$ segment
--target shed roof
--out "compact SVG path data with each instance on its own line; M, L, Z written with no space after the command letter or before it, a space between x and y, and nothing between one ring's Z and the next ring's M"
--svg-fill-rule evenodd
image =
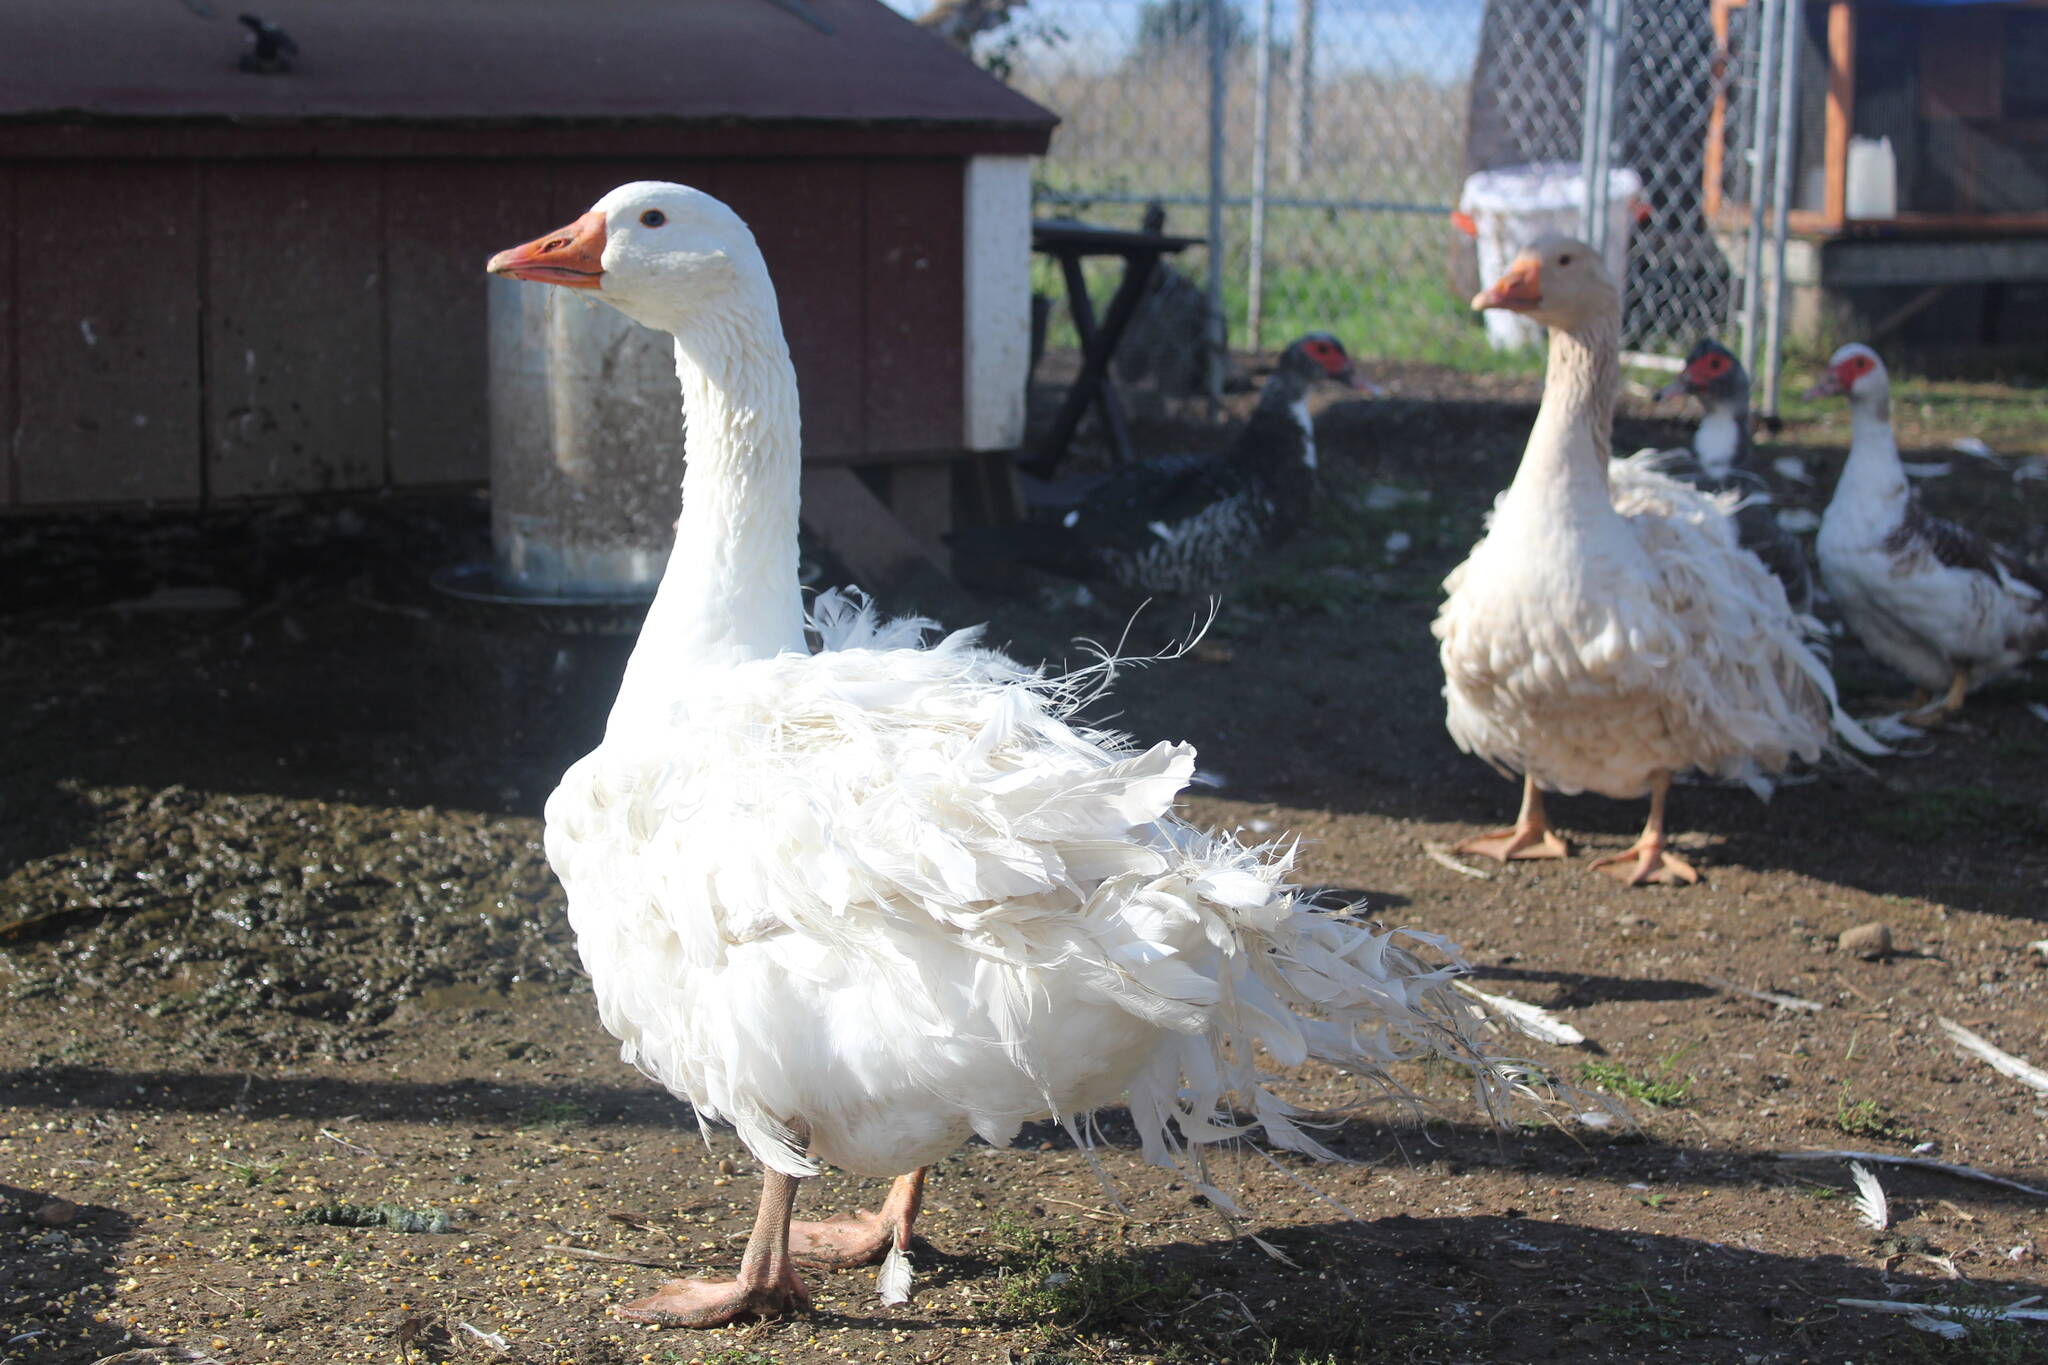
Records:
M44 119L479 122L544 119L691 122L754 121L1051 129L1055 116L978 69L959 52L873 0L573 0L67 0L10 8L0 52L0 117ZM288 74L253 74L238 67L249 37L235 17L242 2L290 33L300 50ZM806 10L831 31L822 31L794 10Z

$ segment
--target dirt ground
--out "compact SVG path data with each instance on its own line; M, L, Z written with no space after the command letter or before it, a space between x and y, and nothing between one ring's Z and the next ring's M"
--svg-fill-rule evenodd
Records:
M967 1146L935 1173L911 1306L883 1309L868 1270L817 1275L814 1314L704 1334L622 1326L602 1310L679 1271L730 1273L758 1188L744 1153L622 1065L597 1024L540 848L539 808L558 773L595 740L624 646L464 610L424 586L432 569L482 553L480 497L296 505L238 514L39 519L1 524L0 732L0 1359L49 1365L122 1362L922 1362L2048 1361L2048 1324L1973 1322L1953 1341L1839 1299L1897 1299L1970 1310L2048 1294L2048 1195L1880 1164L1891 1227L1861 1224L1845 1163L1777 1154L1840 1147L1949 1162L2048 1188L2048 1097L1958 1051L1936 1027L1942 1015L2041 1065L2047 1055L2048 862L2048 673L1995 685L1921 752L1787 786L1767 807L1744 791L1684 786L1673 814L1707 880L1697 888L1625 890L1586 866L1632 838L1643 808L1589 797L1552 806L1581 857L1459 872L1427 851L1511 815L1516 790L1448 742L1429 627L1441 576L1468 547L1528 428L1533 385L1392 369L1387 398L1338 404L1321 418L1330 493L1316 526L1231 597L1198 655L1127 673L1113 698L1117 723L1143 738L1190 737L1218 783L1187 803L1196 820L1302 836L1305 879L1364 895L1376 915L1462 942L1481 988L1552 1009L1586 1035L1581 1047L1515 1043L1559 1075L1623 1098L1639 1127L1487 1129L1448 1073L1414 1070L1428 1114L1364 1103L1341 1073L1309 1069L1295 1088L1333 1116L1334 1168L1242 1151L1221 1161L1255 1214L1235 1229L1168 1174L1142 1166L1113 1115L1093 1156L1046 1128L1005 1150ZM1924 495L2019 544L2048 517L2048 482L2013 479L2019 456L2048 454L2037 393L1986 390L1985 403L2012 403L1996 463L1942 453L1955 430L1901 403L1905 443L1953 463ZM973 602L1020 654L1072 658L1071 637L1119 633L1122 612L1025 599ZM1791 428L1773 448L1809 457L1818 488L1784 487L1785 502L1817 508L1840 464L1841 422ZM1846 641L1835 659L1852 710L1882 710L1904 687ZM801 1196L819 1214L877 1199L878 1183L828 1176ZM1837 947L1842 930L1886 924L1897 951L1868 961ZM1621 444L1674 443L1683 429L1635 404ZM1186 610L1153 608L1131 637L1143 649L1185 627ZM1147 437L1160 450L1216 439L1187 426Z

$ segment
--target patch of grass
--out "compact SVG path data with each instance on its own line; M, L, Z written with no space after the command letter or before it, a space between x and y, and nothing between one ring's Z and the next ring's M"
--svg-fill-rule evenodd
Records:
M1944 841L1967 831L1999 830L2024 833L2039 828L2040 817L2029 803L1989 787L1974 785L1953 785L1936 787L1867 806L1861 815L1866 825L1902 842L1923 845Z
M1032 1228L1008 1216L998 1216L989 1227L1002 1277L996 1304L1005 1316L1036 1320L1058 1332L1070 1333L1083 1327L1139 1322L1178 1306L1192 1287L1192 1278L1180 1270L1158 1274L1141 1267L1123 1248L1097 1244L1069 1232Z
M1659 1063L1659 1076L1634 1074L1618 1063L1602 1060L1591 1060L1581 1064L1577 1073L1580 1079L1616 1095L1637 1100L1654 1108L1676 1108L1688 1102L1696 1077L1689 1074L1680 1078L1672 1073L1675 1054Z
M1638 1281L1625 1283L1620 1287L1623 1297L1618 1301L1599 1305L1592 1311L1591 1320L1629 1337L1648 1337L1665 1341L1679 1340L1695 1335L1695 1330L1686 1318L1680 1297L1675 1291L1647 1285Z
M542 1101L530 1107L526 1112L520 1125L523 1130L546 1129L558 1129L589 1123L594 1116L590 1110L575 1101L564 1099Z
M1105 1345L1117 1359L1146 1357L1169 1365L1376 1365L1457 1358L1472 1347L1463 1325L1430 1313L1369 1314L1348 1297L1309 1294L1274 1305L1241 1286L1237 1275L1226 1272L1221 1285L1199 1284L1188 1272L1141 1261L1122 1245L1061 1230L1037 1228L1000 1214L990 1223L990 1238L1001 1276L994 1302L998 1317L1035 1323L1038 1349L1019 1355L1020 1365L1078 1365L1081 1360L1102 1359Z
M1494 351L1466 298L1453 293L1441 267L1444 236L1440 220L1408 215L1372 215L1351 220L1352 229L1371 234L1370 244L1348 241L1342 249L1328 250L1330 216L1323 210L1275 207L1268 212L1263 318L1258 348L1249 335L1248 212L1238 207L1226 212L1223 306L1232 348L1276 351L1306 331L1332 331L1371 370L1372 359L1384 356L1456 367L1461 370L1534 374L1542 369L1542 348ZM1049 349L1077 350L1078 339L1065 305L1065 285L1058 266L1044 256L1033 257L1032 289L1058 301L1046 336ZM1138 205L1069 203L1056 211L1096 222L1134 227L1142 210ZM1122 276L1121 261L1084 261L1083 269L1096 310L1103 311ZM1205 290L1207 265L1200 253L1170 263ZM1177 208L1168 230L1198 231L1198 209Z
M244 1187L256 1187L264 1184L275 1177L280 1169L279 1165L272 1163L261 1163L253 1161L245 1163L223 1159L222 1164L240 1178Z
M1833 1125L1838 1132L1850 1137L1876 1139L1910 1145L1920 1139L1918 1131L1902 1123L1887 1109L1876 1101L1868 1099L1851 1103L1846 1088L1839 1099Z

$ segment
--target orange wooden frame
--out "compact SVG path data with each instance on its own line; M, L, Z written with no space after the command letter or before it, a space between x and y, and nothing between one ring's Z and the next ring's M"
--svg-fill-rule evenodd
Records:
M1879 233L1890 235L1962 231L2005 232L2038 232L2048 228L2048 212L2007 214L1935 213L1904 212L1883 221L1851 220L1846 213L1848 147L1853 131L1857 0L1803 0L1827 7L1828 82L1823 133L1823 196L1820 210L1793 210L1788 216L1788 230L1804 238ZM1748 8L1752 0L1711 0L1711 19L1715 40L1714 70L1718 87L1710 113L1704 160L1703 198L1708 218L1720 226L1737 227L1747 223L1747 207L1727 203L1722 192L1727 121L1728 87L1721 79L1729 61L1730 16L1735 9ZM2048 0L2009 0L2015 5L2048 6Z

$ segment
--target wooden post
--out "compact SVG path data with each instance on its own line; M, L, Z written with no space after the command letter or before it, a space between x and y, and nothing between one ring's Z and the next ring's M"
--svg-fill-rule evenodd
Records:
M1710 227L1718 223L1723 197L1724 160L1730 69L1729 37L1731 5L1741 0L1712 0L1710 18L1715 44L1711 73L1714 94L1704 151L1703 198L1704 214Z
M1828 228L1840 229L1846 220L1846 185L1849 145L1853 122L1855 30L1854 10L1850 0L1830 0L1827 17L1828 83L1824 130L1824 192L1823 215Z

